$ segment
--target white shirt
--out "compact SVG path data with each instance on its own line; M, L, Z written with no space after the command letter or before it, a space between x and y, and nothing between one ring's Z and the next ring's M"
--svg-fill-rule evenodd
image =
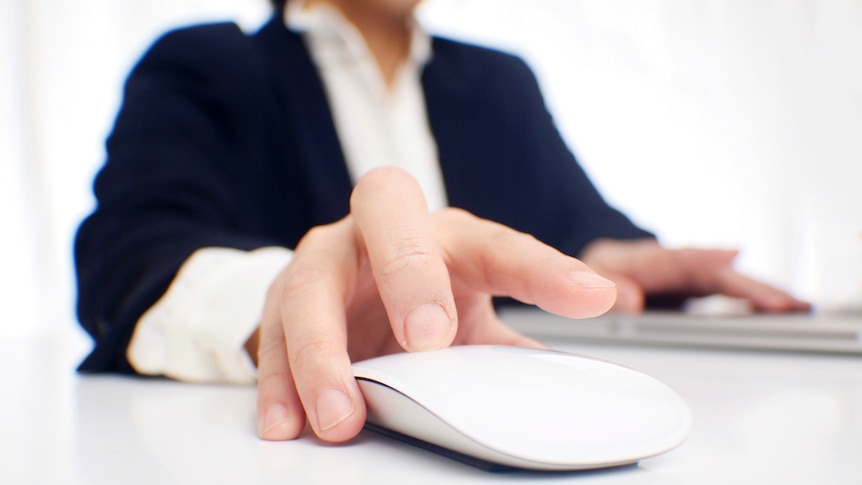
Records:
M414 25L409 58L396 72L392 86L388 91L382 75L360 32L333 7L320 5L310 10L304 10L302 2L290 1L286 11L286 22L291 30L302 32L314 63L322 78L333 116L335 125L353 182L373 168L383 166L397 166L411 173L420 183L431 211L447 206L445 192L435 144L427 119L424 96L420 78L423 67L431 56L431 41L427 33Z
M430 36L414 23L409 59L397 72L392 86L388 89L373 57L358 30L334 8L322 5L305 10L304 2L291 0L285 13L285 21L289 29L301 33L322 79L349 172L354 182L372 168L388 165L401 167L413 175L423 188L431 211L447 206L445 189L438 161L435 141L429 127L420 78L423 66L431 56ZM248 252L225 248L204 248L197 251L184 263L165 295L139 319L127 352L128 359L137 372L199 382L253 383L256 379L256 368L244 349L244 344L258 326L268 286L293 256L287 248L269 247Z

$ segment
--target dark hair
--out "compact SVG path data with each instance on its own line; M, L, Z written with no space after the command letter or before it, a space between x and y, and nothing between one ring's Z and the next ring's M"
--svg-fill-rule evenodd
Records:
M285 5L287 0L270 0L270 2L273 6L274 8L278 9L282 9Z

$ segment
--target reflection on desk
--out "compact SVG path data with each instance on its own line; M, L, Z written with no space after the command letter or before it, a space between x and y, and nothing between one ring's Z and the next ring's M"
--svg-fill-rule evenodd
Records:
M643 461L637 466L598 472L564 473L515 472L502 474L489 473L365 431L348 445L325 445L308 432L299 440L277 443L259 441L255 433L255 388L189 385L161 379L74 375L73 368L82 351L81 345L68 345L66 339L32 339L0 342L3 381L13 389L2 400L0 483L124 484L227 483L379 484L384 483L558 483L663 484L862 483L862 361L858 357L597 345L553 344L557 348L613 361L651 374L677 390L690 403L695 420L689 441L668 454Z

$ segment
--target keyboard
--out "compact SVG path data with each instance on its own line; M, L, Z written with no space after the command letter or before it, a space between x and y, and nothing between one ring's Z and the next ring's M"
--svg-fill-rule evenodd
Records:
M720 315L694 314L678 311L649 311L639 315L610 313L599 317L584 319L573 319L557 316L532 307L514 307L501 310L500 318L516 330L539 340L567 339L571 340L643 344L673 345L852 354L862 354L862 310L781 314L742 314Z

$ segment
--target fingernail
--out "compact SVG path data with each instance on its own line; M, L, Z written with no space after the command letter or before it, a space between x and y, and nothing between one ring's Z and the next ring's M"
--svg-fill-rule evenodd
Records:
M613 282L597 274L586 271L575 271L570 274L571 280L581 287L589 287L599 289L612 288L616 286Z
M353 403L344 392L336 389L327 389L320 394L317 400L315 409L318 426L318 431L325 431L332 428L350 417L356 411Z
M426 303L415 308L409 312L405 320L405 337L408 349L416 351L429 350L445 347L450 343L452 323L448 315L441 305L434 303Z
M288 412L286 407L280 403L275 403L268 408L261 425L259 423L259 430L261 438L270 438L268 437L279 438L273 435L272 431L286 423L288 419Z

